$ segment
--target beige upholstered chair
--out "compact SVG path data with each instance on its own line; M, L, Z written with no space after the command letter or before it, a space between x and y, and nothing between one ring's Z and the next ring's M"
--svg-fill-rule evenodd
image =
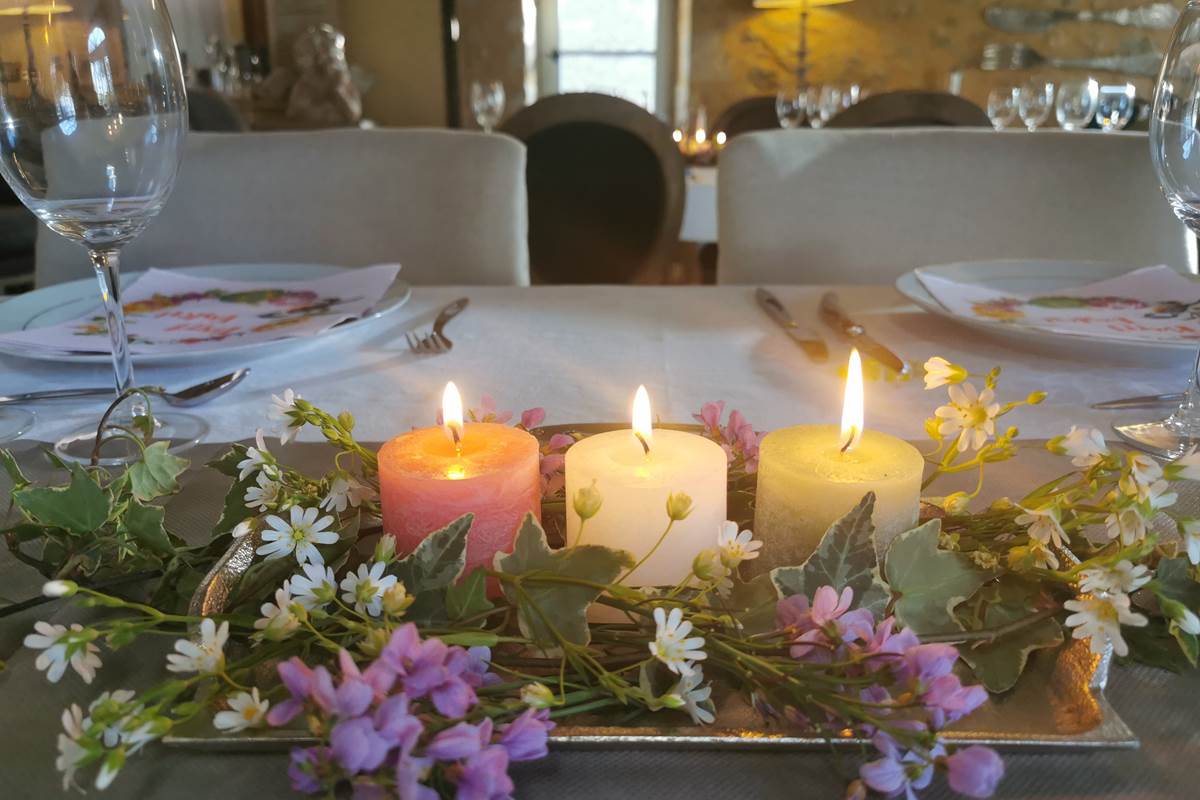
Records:
M1175 218L1158 188L1145 135L1048 132L1035 133L961 129L769 131L736 137L721 155L719 189L720 283L885 283L918 266L965 260L1033 258L1112 261L1137 266L1163 263L1195 273L1195 241Z
M447 130L349 130L240 134L189 134L178 182L163 211L122 254L122 270L224 263L296 262L359 266L382 262L401 262L403 278L414 284L527 285L529 281L524 146L510 137ZM37 281L42 286L93 274L82 248L43 228L38 234Z

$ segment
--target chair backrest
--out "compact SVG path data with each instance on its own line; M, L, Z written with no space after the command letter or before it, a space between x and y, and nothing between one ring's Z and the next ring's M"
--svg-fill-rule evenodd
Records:
M528 268L524 146L509 137L450 131L341 129L305 132L189 134L177 184L163 211L122 254L122 270L227 263L296 262L359 266L382 262L401 262L403 278L413 284L528 285ZM37 283L43 285L90 276L91 269L82 249L43 228L38 234Z
M1121 262L1134 266L1160 264L1195 273L1195 241L1174 217L1159 191L1145 135L1089 133L908 129L791 131L749 134L735 140L722 152L719 181L720 283L885 283L919 266L966 260L1035 258Z
M549 96L517 112L502 125L503 130L524 142L528 148L526 178L529 196L529 254L533 280L544 283L626 283L638 275L659 269L668 261L676 243L682 219L684 192L684 162L667 126L641 107L609 95L585 93Z
M780 128L776 107L776 100L774 96L757 96L740 100L732 104L721 113L712 127L712 133L723 131L729 139L739 134L762 130L772 130Z
M912 127L926 127L939 126L992 127L985 111L967 99L949 93L922 91L896 91L870 96L832 117L825 127L832 128Z
M187 92L188 104L189 128L193 131L220 132L244 132L247 127L238 109L225 97L212 90L203 88L189 88Z

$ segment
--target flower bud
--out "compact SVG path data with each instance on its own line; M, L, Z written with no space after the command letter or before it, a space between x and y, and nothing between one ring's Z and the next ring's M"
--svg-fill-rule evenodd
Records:
M366 629L366 633L363 639L358 643L358 649L366 656L371 659L378 657L391 638L389 631L383 627L377 627L371 626Z
M1173 624L1186 633L1194 635L1200 635L1200 618L1183 604L1177 601L1160 596L1160 607L1165 617L1171 620Z
M686 702L679 694L673 692L664 695L658 699L664 708L676 710L685 708Z
M255 518L248 518L238 523L231 531L231 535L234 539L238 539L255 532Z
M385 533L379 540L375 548L373 556L374 561L386 564L390 564L395 560L396 552L396 542L394 537Z
M942 502L942 507L948 514L959 515L966 513L971 499L965 492L956 492L944 498Z
M407 609L414 602L415 598L409 595L405 586L402 582L397 582L384 592L382 599L383 609L388 616L397 617L402 616Z
M666 503L667 514L671 520L676 522L685 520L692 513L693 503L692 498L684 492L669 493Z
M573 499L573 508L581 520L587 520L595 516L599 511L603 502L603 497L596 487L596 482L594 479L590 486L578 488Z
M1031 405L1037 405L1043 402L1048 396L1047 392L1043 391L1036 391L1029 394L1026 400L1027 403Z
M710 549L703 549L695 557L692 566L692 570L696 577L702 581L707 582L719 577L724 577L720 574L725 570L717 551Z
M520 691L520 700L533 709L545 709L558 705L558 700L552 691L546 686L539 682L524 685Z
M42 588L42 592L44 596L52 598L67 597L74 595L78 591L78 586L75 582L67 580L52 580L44 584Z
M861 779L857 779L850 782L844 795L845 800L866 800L867 796L867 789L864 783Z
M995 511L1005 511L1010 510L1015 506L1009 497L1003 497L993 501L990 507L990 510Z

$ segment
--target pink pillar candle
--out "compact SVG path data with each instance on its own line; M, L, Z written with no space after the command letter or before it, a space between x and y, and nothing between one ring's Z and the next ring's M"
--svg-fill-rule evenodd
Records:
M540 520L541 498L539 442L530 434L517 428L487 423L468 423L463 430L460 453L441 427L422 429L398 437L386 443L379 452L379 473L384 532L395 537L398 552L408 554L427 536L468 513L476 515L467 539L466 572L481 566L491 568L495 552L510 552L515 535L526 514L531 512Z

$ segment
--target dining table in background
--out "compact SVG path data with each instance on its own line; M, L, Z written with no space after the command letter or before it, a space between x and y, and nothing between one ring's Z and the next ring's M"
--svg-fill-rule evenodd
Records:
M714 243L718 241L718 168L714 166L689 166L685 173L685 201L683 218L679 237L680 241L701 244Z

